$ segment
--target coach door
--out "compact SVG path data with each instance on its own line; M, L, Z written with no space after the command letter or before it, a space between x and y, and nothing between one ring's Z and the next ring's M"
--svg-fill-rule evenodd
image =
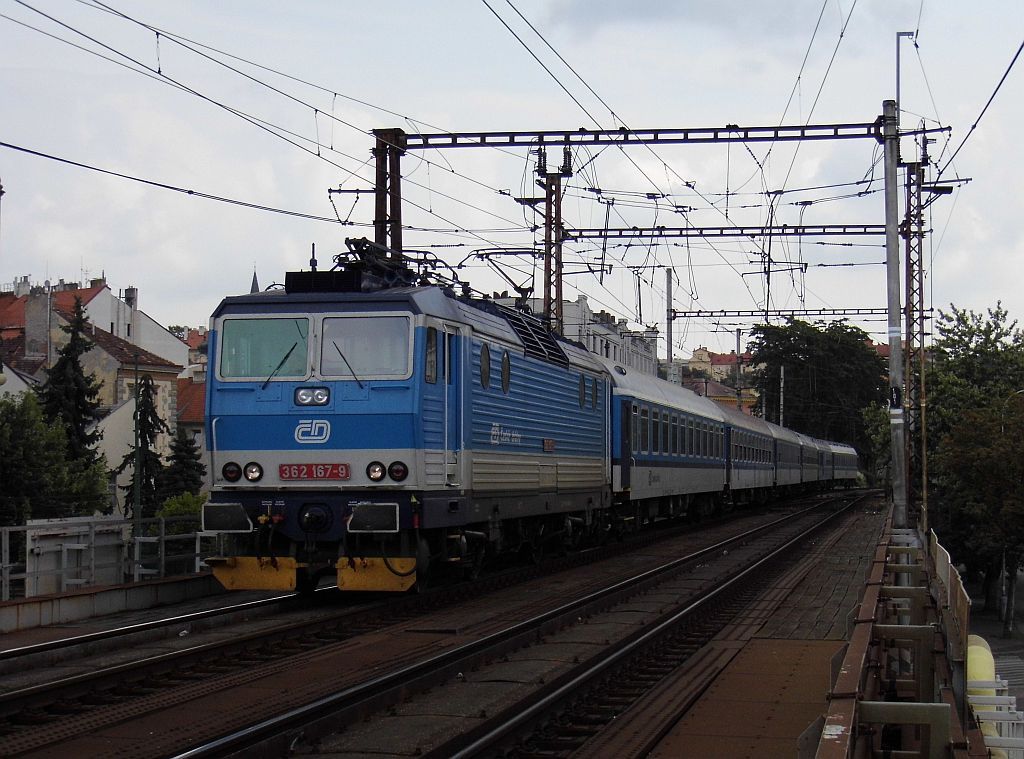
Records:
M461 386L462 338L462 329L457 326L444 324L444 380L445 384L444 405L445 484L449 487L461 487L463 481L462 474L462 418L463 414Z
M620 486L622 490L629 491L631 486L631 466L633 462L632 454L635 449L632 436L636 434L634 418L637 412L637 407L628 400L621 400L621 434L619 447L621 452L620 477Z

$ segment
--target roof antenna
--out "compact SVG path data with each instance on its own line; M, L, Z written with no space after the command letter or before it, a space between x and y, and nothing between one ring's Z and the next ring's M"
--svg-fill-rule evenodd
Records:
M310 265L312 273L317 271L317 264L315 250L315 243L311 243L311 254Z

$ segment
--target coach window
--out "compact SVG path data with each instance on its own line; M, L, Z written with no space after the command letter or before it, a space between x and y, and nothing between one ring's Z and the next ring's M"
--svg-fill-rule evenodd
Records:
M636 404L632 404L632 415L631 432L630 434L632 453L639 453L639 416L638 407Z
M503 393L508 394L510 387L510 357L508 352L506 349L502 354L501 377L501 384Z
M678 454L678 418L676 415L672 415L671 420L671 430L670 434L671 438L671 452L673 455Z
M490 352L487 343L481 345L480 352L480 374L481 386L485 389L489 388L490 372Z
M660 431L660 415L659 411L655 410L652 413L652 430L651 453L659 453Z
M436 383L437 375L437 329L434 327L428 327L426 331L425 372L425 382L432 384Z
M671 433L669 413L663 413L662 438L662 451L666 454L670 454L670 431Z
M640 413L641 418L640 423L640 444L641 452L645 453L649 452L649 411L647 407L642 407Z
M693 455L694 448L693 441L693 421L688 419L686 422L685 437L685 451L686 455Z

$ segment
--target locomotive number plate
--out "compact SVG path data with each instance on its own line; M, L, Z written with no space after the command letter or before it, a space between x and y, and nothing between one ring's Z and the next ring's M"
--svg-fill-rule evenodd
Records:
M348 480L350 476L350 466L345 463L332 463L308 464L279 464L279 479L284 480Z

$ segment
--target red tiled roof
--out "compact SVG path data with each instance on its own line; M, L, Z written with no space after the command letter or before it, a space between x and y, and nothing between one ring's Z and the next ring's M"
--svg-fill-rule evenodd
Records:
M711 365L735 365L736 361L736 355L734 351L728 354L710 353ZM749 365L752 359L752 356L748 351L740 355L742 362Z
M178 372L182 367L99 328L94 328L86 332L85 336L126 367L134 366L137 360L140 367L155 367Z
M105 284L93 287L67 290L57 291L52 294L54 304L57 309L73 311L76 297L80 298L84 306L88 304L94 297L107 288Z
M177 383L177 405L178 423L195 424L200 424L204 423L205 382L196 382L189 378L178 378Z
M24 326L25 322L25 298L16 296L12 293L2 293L0 296L0 327Z

